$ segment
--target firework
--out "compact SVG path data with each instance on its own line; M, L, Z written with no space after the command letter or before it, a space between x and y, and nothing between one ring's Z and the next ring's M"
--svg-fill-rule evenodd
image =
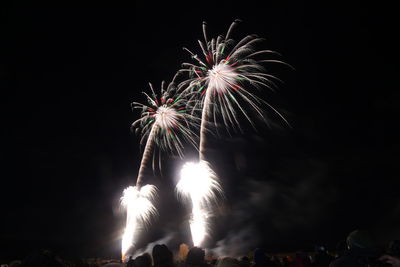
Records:
M180 157L183 155L183 142L187 141L193 144L196 144L192 136L196 136L190 126L195 126L198 119L186 112L186 102L182 94L178 94L172 82L165 89L165 83L162 81L160 97L156 95L152 86L150 83L151 96L145 93L148 103L147 105L133 102L133 108L138 108L142 110L141 117L132 124L132 127L142 134L141 145L146 141L135 187L129 187L125 190L122 199L122 204L127 208L127 223L122 242L122 255L124 256L128 249L134 245L137 234L142 225L148 222L152 215L156 215L156 210L151 201L155 198L156 188L151 185L146 185L142 187L146 168L155 148L155 144L161 150L176 151ZM154 168L154 156L153 158L153 170Z
M190 221L190 228L193 242L195 246L199 246L207 234L208 227L207 224L207 219L210 214L209 210L212 203L216 200L218 195L222 195L222 189L218 182L217 177L210 167L208 163L204 161L200 161L199 163L195 163L189 162L184 165L181 171L181 176L176 188L179 195L190 200L192 205L192 217Z
M280 54L270 50L256 50L255 45L263 40L255 35L248 35L237 43L229 36L239 21L237 20L231 24L225 37L221 36L208 40L206 29L206 23L203 23L204 42L198 40L202 53L201 57L186 48L183 49L190 53L195 62L182 64L184 68L179 72L188 72L191 76L179 85L184 91L193 93L193 98L197 99L194 106L194 110L201 109L199 157L200 162L197 166L199 172L206 177L209 172L215 178L215 175L206 163L204 167L205 155L206 133L209 129L210 124L215 124L219 113L227 130L231 126L240 129L238 113L242 113L254 128L253 123L244 106L248 106L266 121L261 104L265 104L287 123L283 117L277 110L250 91L252 89L259 89L263 87L273 90L277 87L276 82L281 80L266 71L262 64L269 63L277 63L288 64L270 57ZM218 192L222 191L215 179L216 184L205 182L208 178L198 177L193 170L185 179L187 171L184 166L181 181L178 185L178 191L190 192L192 203L192 219L191 224L192 238L195 244L202 241L206 233L206 221L210 208L198 199L211 199L215 197L213 186L218 185ZM192 191L199 186L207 184L206 190ZM269 58L258 59L263 55ZM194 180L195 175L199 181ZM198 196L199 192L204 193ZM189 179L190 175L194 179Z
M195 107L202 109L200 132L200 160L205 160L204 152L205 148L207 125L210 121L216 122L217 113L221 114L223 122L227 129L231 126L240 129L237 113L242 113L253 126L253 123L244 105L250 106L259 116L265 120L264 113L260 105L264 103L278 115L287 123L283 116L269 104L254 94L249 91L253 88L259 89L265 87L274 90L277 86L276 82L281 80L273 75L266 72L262 64L269 63L279 63L291 66L281 61L269 57L279 55L278 53L270 50L256 50L255 45L263 40L255 35L249 35L237 42L230 38L230 34L239 21L237 20L231 24L225 37L221 36L217 38L208 39L206 29L206 23L203 21L203 28L204 42L198 40L203 56L199 56L186 48L183 48L190 53L195 62L182 64L184 68L179 72L189 72L191 77L180 84L179 87L191 92L198 93L193 96L199 98ZM262 55L266 55L270 58L258 59Z
M129 248L135 245L136 236L139 230L141 225L145 225L148 224L151 217L157 214L157 212L154 206L150 200L153 200L156 194L156 187L152 185L146 185L141 188L131 186L125 189L121 201L122 206L126 208L127 212L127 219L125 231L123 235L122 244L122 256L123 258Z

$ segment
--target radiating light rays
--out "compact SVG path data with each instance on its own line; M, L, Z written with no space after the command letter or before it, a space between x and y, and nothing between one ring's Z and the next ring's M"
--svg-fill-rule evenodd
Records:
M190 228L193 242L195 246L200 246L202 242L207 235L208 229L207 219L211 213L212 203L218 201L218 196L222 196L222 189L215 174L209 166L207 162L201 161L197 163L189 162L185 164L181 170L181 174L180 179L176 187L178 195L190 201L192 205L192 211L190 223Z

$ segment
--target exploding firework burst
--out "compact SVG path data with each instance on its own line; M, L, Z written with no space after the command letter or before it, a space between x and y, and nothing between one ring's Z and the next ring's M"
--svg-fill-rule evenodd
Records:
M240 129L240 125L237 117L238 112L243 114L253 126L252 120L248 114L247 109L244 105L250 106L260 117L265 119L264 112L260 105L265 104L287 123L283 116L274 108L269 104L251 92L254 88L259 89L263 87L273 90L278 87L276 82L282 80L267 72L263 65L267 63L279 63L291 66L281 61L270 57L273 56L278 56L278 53L270 50L256 50L255 45L263 40L255 35L249 35L237 42L230 38L230 34L239 21L237 20L231 24L225 37L221 36L217 38L208 39L206 29L206 22L203 23L203 28L204 42L198 40L202 53L201 57L186 48L183 48L190 53L195 62L182 64L184 68L179 71L184 72L190 72L190 78L181 83L179 86L190 92L196 92L201 101L197 101L198 108L202 109L202 123L206 123L211 119L216 122L216 114L220 113L226 128L233 126ZM261 55L268 56L267 58L258 59Z

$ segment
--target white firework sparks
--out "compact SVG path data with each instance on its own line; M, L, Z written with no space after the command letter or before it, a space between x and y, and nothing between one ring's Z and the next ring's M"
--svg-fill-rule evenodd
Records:
M121 205L126 208L127 212L127 221L125 230L123 235L122 244L122 258L130 248L135 245L136 236L139 230L140 230L140 226L148 224L150 219L158 213L151 201L155 198L157 190L155 186L151 185L146 185L140 188L130 186L124 190L123 195L121 199Z
M218 195L222 195L222 190L215 174L209 166L207 162L201 161L198 163L189 162L184 165L181 171L181 176L176 188L179 195L191 200L192 206L192 217L190 222L190 226L193 242L195 246L200 246L208 231L207 219L210 214L210 204L217 199Z
M195 246L199 248L207 235L208 230L208 226L207 222L208 214L207 210L201 208L200 203L196 202L192 200L192 217L190 221L190 227L193 244Z
M206 159L205 153L206 135L210 122L217 123L217 114L220 114L227 130L231 126L240 128L238 113L242 113L250 123L254 126L252 121L246 110L245 105L255 111L257 115L266 121L261 104L265 104L287 123L283 116L269 104L251 92L252 88L259 89L263 87L273 90L277 87L276 81L282 81L265 70L263 63L275 63L288 64L270 57L280 54L270 50L256 50L255 44L263 40L255 35L249 35L237 42L230 38L230 33L237 24L238 20L231 24L226 35L209 40L206 31L206 23L203 23L204 42L198 41L203 55L199 56L188 49L183 48L190 53L196 63L183 63L183 68L179 72L188 72L191 76L179 85L185 92L194 93L192 97L196 100L193 110L201 109L200 141L199 150L200 166ZM191 228L193 240L200 240L206 231L206 222L208 206L203 207L202 201L204 201L198 194L207 199L208 193L214 191L207 189L214 184L208 180L202 178L197 181L192 177L197 177L197 173L201 173L203 177L209 177L201 170L191 171L185 179L185 166L182 172L182 180L189 180L178 184L178 189L190 195L193 203ZM269 57L260 60L260 55ZM215 176L207 164L206 168ZM204 185L205 190L199 189ZM222 191L219 186L218 191Z
M133 107L142 110L140 119L136 120L132 125L132 127L142 134L141 145L146 139L156 143L160 149L172 152L177 152L180 157L183 157L183 152L184 140L196 147L196 142L193 138L197 135L191 130L197 128L199 119L187 112L186 107L187 101L182 93L178 93L172 81L166 88L164 82L161 83L161 93L159 96L155 93L152 85L150 83L151 94L151 98L148 94L144 93L147 98L148 105L135 102L132 103ZM153 148L151 143L151 148Z
M236 80L237 74L234 69L230 66L225 64L219 64L214 66L208 72L209 79L208 86L214 89L217 94L221 95L222 94L228 93L229 88L230 88L236 84Z
M274 108L266 102L251 92L254 88L259 89L263 87L273 90L278 87L276 82L282 80L267 72L263 65L267 63L279 63L291 66L286 63L271 57L279 55L279 53L269 50L256 50L255 45L263 40L255 35L249 35L237 42L230 38L230 33L239 21L235 20L231 25L225 37L219 36L210 40L207 38L206 27L206 23L203 21L203 26L204 42L198 41L203 55L199 56L186 48L183 48L190 53L195 61L195 63L182 63L184 68L179 71L190 73L190 78L182 82L179 87L191 92L197 92L197 97L201 97L198 106L202 108L202 116L208 120L213 117L215 123L216 114L220 113L226 127L233 126L240 127L237 117L238 112L242 113L253 126L253 123L246 109L243 105L246 104L252 108L260 117L265 119L264 113L261 104L264 103L287 123L283 116ZM258 57L264 55L264 59Z
M197 162L199 163L189 162L185 163L181 170L181 176L177 186L178 193L185 197L189 197L195 200L203 205L208 205L216 199L216 192L221 193L221 188L217 180L216 174L212 170L207 162L203 161Z
M151 185L146 185L142 187L146 168L151 157L153 154L153 170L154 168L154 155L153 151L156 143L161 150L176 151L182 158L183 154L183 142L182 138L192 144L196 144L192 136L196 136L189 126L196 126L198 121L197 118L186 112L186 101L181 94L177 93L175 86L172 81L165 89L165 82L161 83L161 96L156 95L151 84L150 85L151 93L152 97L145 93L148 101L148 105L141 104L136 102L132 103L134 108L142 109L141 118L135 121L131 126L142 134L141 145L144 141L146 142L136 182L136 186L125 189L122 199L122 203L127 209L127 222L125 231L122 240L122 255L124 255L130 247L134 245L137 238L138 229L144 224L148 223L151 216L155 214L156 210L151 201L155 197L156 191L155 187Z

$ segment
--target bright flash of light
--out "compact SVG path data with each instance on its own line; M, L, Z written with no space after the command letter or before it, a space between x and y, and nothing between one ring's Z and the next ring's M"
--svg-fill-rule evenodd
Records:
M276 82L283 82L267 71L264 65L271 63L279 63L291 66L275 58L280 54L271 50L257 50L257 44L264 40L255 35L248 35L238 42L232 39L230 35L232 31L240 20L236 20L230 26L225 36L220 35L216 38L208 39L206 29L206 23L203 21L203 29L204 41L198 41L201 49L200 55L194 53L188 49L184 48L193 57L193 63L183 63L180 72L185 72L189 73L189 77L179 85L179 88L186 88L185 91L194 92L193 98L200 98L197 104L205 112L210 112L215 121L216 113L221 113L226 128L230 125L240 127L237 117L237 112L242 113L251 124L253 123L244 106L246 105L256 112L258 116L265 119L264 113L261 104L265 105L279 116L287 123L281 114L269 104L254 94L251 89L269 88L273 91L278 87Z
M152 185L146 185L140 188L131 186L127 187L124 191L121 200L121 205L126 208L127 212L127 221L125 230L123 235L122 244L122 257L123 259L129 248L135 245L135 240L136 240L138 231L145 225L148 224L151 217L156 215L157 211L151 201L156 197L157 188Z
M208 71L209 81L208 86L214 90L219 94L223 94L228 93L230 87L234 86L236 83L236 78L237 74L233 68L229 65L223 64L218 64L213 67Z
M210 203L217 201L218 196L223 194L222 189L217 179L216 175L209 166L209 164L205 161L201 161L197 163L189 162L184 165L181 171L181 176L176 188L179 195L191 200L192 206L192 215L190 223L190 226L193 242L195 246L200 246L206 235L208 230L207 219L211 213L210 209L211 207Z

